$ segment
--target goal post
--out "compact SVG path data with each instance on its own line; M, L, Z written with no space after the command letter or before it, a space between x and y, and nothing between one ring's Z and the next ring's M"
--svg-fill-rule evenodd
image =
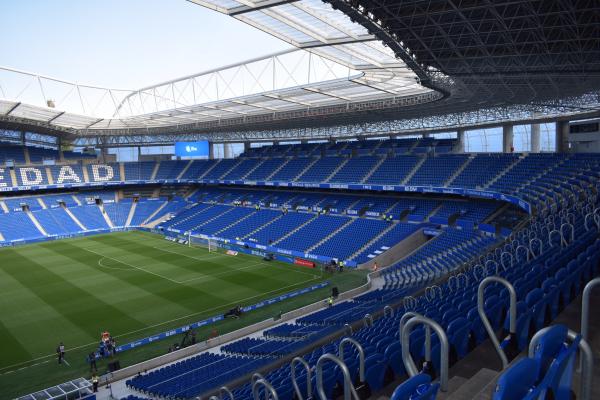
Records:
M202 234L194 234L188 231L187 236L187 242L189 247L197 247L206 248L210 252L216 252L218 247L216 242L214 239Z

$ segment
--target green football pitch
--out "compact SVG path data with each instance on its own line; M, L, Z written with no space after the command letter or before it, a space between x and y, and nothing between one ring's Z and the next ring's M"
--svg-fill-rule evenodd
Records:
M0 249L0 340L2 351L0 358L0 392L14 396L89 374L84 356L97 347L101 332L108 330L121 344L203 319L224 312L238 304L247 305L326 280L344 290L364 282L364 273L352 272L330 276L319 271L277 262L267 262L257 257L241 254L234 256L170 242L157 235L135 231L48 242L18 247ZM223 333L326 297L330 289L327 288L249 313L239 320L223 322L199 332L200 338L214 328ZM119 355L120 363L127 365L164 353L167 347L179 339L167 339ZM56 366L55 349L61 340L67 348L68 366Z

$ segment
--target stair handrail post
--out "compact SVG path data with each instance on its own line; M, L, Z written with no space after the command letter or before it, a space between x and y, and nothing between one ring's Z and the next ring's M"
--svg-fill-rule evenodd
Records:
M415 312L411 311L407 311L401 316L399 323L399 332L398 336L401 341L402 334L406 323L409 319L415 317L421 317L426 318L422 314ZM429 325L425 325L425 359L427 362L431 361L431 329ZM415 371L417 370L415 365ZM406 367L408 371L409 367Z
M383 310L384 312L384 317L388 317L389 316L394 317L395 313L394 309L389 305L386 305Z
M440 363L441 367L440 374L440 388L442 392L446 392L448 388L449 353L449 344L447 336L444 330L438 323L431 319L420 315L422 316L415 316L408 320L401 331L401 346L403 363L410 376L412 377L418 374L418 371L410 353L410 334L415 325L422 324L435 331L440 342L441 349L440 354Z
M372 315L370 313L366 313L363 318L363 322L365 327L373 326L374 322Z
M554 229L548 232L548 239L551 247L552 246L553 248L552 241L552 235L554 234L559 236L560 240L560 246L563 247L564 239L562 233L558 230Z
M296 377L296 365L299 364L303 366L306 371L307 379L307 395L309 398L312 397L312 388L311 373L311 369L308 363L301 357L295 357L291 363L291 378L294 389L299 400L304 400L304 398L297 382Z
M265 399L267 400L269 399L269 392L272 400L278 400L278 396L276 391L272 385L265 379L261 378L256 380L252 384L252 392L254 400L260 400L259 386L263 386L267 392Z
M510 252L503 252L500 259L500 263L504 271L508 271L510 267L511 270L512 269L514 265L514 258L512 253ZM505 255L508 255L510 261L509 268L507 268L504 262L505 258L506 258ZM516 249L513 249L513 251L516 251ZM518 248L518 247L519 246L515 247Z
M344 400L359 400L359 397L351 381L350 373L348 367L341 359L334 355L329 353L325 353L319 358L316 364L316 380L317 392L321 400L328 400L323 387L323 364L328 361L337 364L342 372L344 380Z
M346 324L345 322L344 327L347 331L349 331L350 336L351 335L353 335L353 329L351 325L347 323Z
M600 285L600 276L588 282L583 290L582 301L581 327L580 325L582 338L587 341L588 340L589 324L589 308L591 292L596 286Z
M483 324L502 362L502 369L505 369L508 365L508 359L503 349L501 348L500 343L486 314L484 306L484 289L490 284L494 282L499 283L505 286L509 292L510 299L509 318L509 331L512 336L516 333L516 316L517 312L516 308L517 298L515 288L505 279L498 276L492 276L484 279L478 287L477 306L478 313Z
M583 336L569 329L567 330L567 338L573 342L577 340L580 337L578 348L581 354L581 368L580 391L581 400L592 400L593 367L594 361L593 353L588 343ZM528 351L528 357L532 359L535 355L535 351L541 339L546 332L552 328L552 326L548 326L536 332L530 341Z
M488 264L492 263L495 264L495 269L494 274L499 274L499 266L500 266L498 262L494 260L489 260L485 263L485 267L486 271L489 271L488 266ZM489 272L486 273L489 274Z
M222 386L219 390L219 396L221 400L225 399L224 398L224 393L225 395L226 393L230 400L234 400L234 396L233 394L227 386Z
M359 378L360 382L365 382L365 355L364 350L361 344L356 340L352 338L344 337L340 342L338 349L339 358L344 362L345 345L350 344L354 346L357 350L359 354Z
M531 259L530 249L527 246L520 244L515 251L517 253L515 253L518 257L519 251L519 249L523 249L525 252L526 257L526 261L530 261Z
M529 240L529 248L533 258L536 258L542 255L543 253L543 241L540 239L536 237ZM535 243L539 243L539 254L536 255L533 249L534 249L533 245L534 241Z
M472 267L472 269L474 278L478 281L484 279L486 276L486 269L480 264L478 264ZM478 277L476 273L477 270L481 270L481 278Z
M265 379L263 375L260 373L256 372L252 375L251 379L251 383L253 384L258 380L263 379L263 380Z
M566 239L565 236L566 236L563 231L564 228L566 228L570 229L570 235L571 243L573 243L575 239L575 230L573 225L569 223L563 223L560 227L560 231L561 235L563 238L565 246L569 244Z

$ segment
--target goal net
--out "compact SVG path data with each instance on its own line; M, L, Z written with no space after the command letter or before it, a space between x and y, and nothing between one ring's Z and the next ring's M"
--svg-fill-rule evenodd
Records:
M187 242L189 247L193 247L191 246L206 248L210 252L217 252L217 245L215 240L205 235L200 235L188 233L188 238Z

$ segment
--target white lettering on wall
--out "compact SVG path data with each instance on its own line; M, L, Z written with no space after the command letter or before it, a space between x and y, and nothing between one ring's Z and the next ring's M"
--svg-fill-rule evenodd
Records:
M81 181L80 177L77 175L71 166L66 165L66 166L61 167L58 178L56 183L58 184L62 184L63 182L68 180L73 182L80 183Z
M42 173L40 169L29 167L24 168L20 168L21 180L24 186L40 185L43 180Z
M114 176L114 172L112 167L108 165L91 165L92 170L93 180L96 182L100 182L111 181Z

